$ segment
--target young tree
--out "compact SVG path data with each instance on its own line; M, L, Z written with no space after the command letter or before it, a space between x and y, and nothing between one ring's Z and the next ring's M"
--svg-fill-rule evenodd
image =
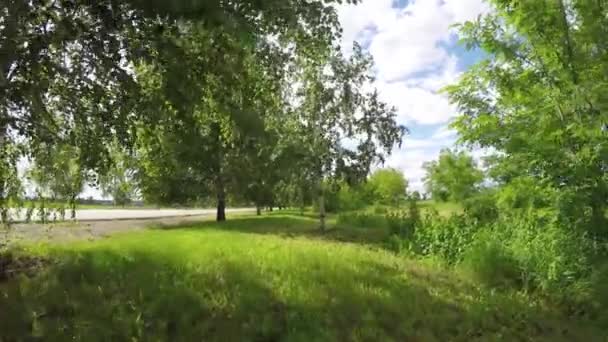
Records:
M67 144L63 144L51 149L43 145L40 150L34 153L34 159L29 173L32 179L37 185L39 189L39 193L45 196L50 195L51 199L67 203L71 211L71 218L75 220L76 214L77 197L83 190L86 175L80 164L82 159L80 151L76 148Z
M385 204L399 205L405 197L408 183L402 172L396 169L390 168L382 169L376 171L372 174L367 182L367 186L372 194L373 199Z
M539 1L503 1L493 0L494 12L474 22L469 22L459 27L466 46L483 48L488 58L466 72L458 83L447 88L450 99L458 105L462 114L454 123L464 142L493 148L500 153L498 170L505 171L501 177L506 183L519 176L530 177L542 185L558 190L561 204L557 206L565 217L571 217L571 223L583 222L586 228L604 236L608 236L605 212L608 204L608 132L606 128L608 108L605 98L608 70L606 31L608 24L608 4L604 1L573 0Z
M132 202L134 198L138 196L138 189L136 185L133 157L124 151L121 150L119 146L115 145L112 149L112 163L109 169L103 174L98 176L98 182L104 196L108 196L112 197L114 204L123 207Z
M423 164L426 174L424 180L427 192L436 200L445 201L450 200L457 201L461 201L466 199L476 192L484 177L482 172L477 168L473 158L463 151L458 152L447 149L441 151L437 161L427 162Z
M292 120L300 131L294 139L298 141L302 155L297 167L300 172L306 172L315 183L319 206L320 228L325 230L325 187L329 184L341 179L351 183L361 182L366 177L373 164L384 160L385 155L390 153L395 144L399 144L406 129L395 122L395 109L380 101L377 91L365 91L364 88L370 85L373 80L371 69L373 62L370 56L364 53L361 47L355 44L352 56L347 59L334 49L314 58L297 60L296 82L300 85L295 94L298 100L293 112L295 116ZM353 150L343 146L345 138L355 141L356 146Z

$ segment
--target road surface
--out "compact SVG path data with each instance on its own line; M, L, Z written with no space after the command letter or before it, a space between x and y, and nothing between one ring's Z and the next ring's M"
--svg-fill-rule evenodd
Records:
M179 217L214 215L217 211L214 209L88 209L84 210L77 210L75 218L79 221L94 221L117 220L148 219L158 218ZM13 220L18 221L25 221L25 210L21 210L19 213L13 212ZM246 208L233 208L226 209L226 213L245 212L254 211L254 209ZM70 213L68 209L66 212L66 219L70 218ZM39 221L35 213L32 220Z
M82 210L78 212L79 221L51 222L47 224L35 223L17 223L3 231L0 227L0 247L8 243L13 243L21 241L42 242L59 241L90 240L104 238L116 233L139 231L151 228L163 228L188 226L194 224L200 224L203 229L205 225L214 224L215 210L211 209L194 209L186 210L162 209L158 210L134 209L130 210L112 209L102 210ZM228 221L237 220L240 215L254 213L255 209L237 208L235 209L226 209Z

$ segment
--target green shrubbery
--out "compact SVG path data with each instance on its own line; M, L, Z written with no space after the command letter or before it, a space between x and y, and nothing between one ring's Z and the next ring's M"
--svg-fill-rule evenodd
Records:
M383 216L364 212L346 212L338 215L337 220L337 225L359 228L377 228L386 226L387 219Z
M432 211L415 221L406 213L386 215L392 235L387 244L394 249L407 249L411 252L419 255L436 257L451 265L458 266L481 283L491 287L520 289L530 292L534 291L564 301L578 303L590 302L593 297L597 303L604 303L597 293L602 287L600 279L608 278L608 271L601 273L597 260L605 260L605 243L591 238L587 232L568 225L568 221L562 220L559 211L546 209L527 210L522 208L498 211L492 202L492 195L472 199L464 213L443 217Z

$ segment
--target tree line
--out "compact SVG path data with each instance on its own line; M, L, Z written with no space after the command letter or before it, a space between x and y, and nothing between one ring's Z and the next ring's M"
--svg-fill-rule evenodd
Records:
M372 85L372 59L359 45L345 55L339 48L340 27L332 1L238 1L234 2L150 1L88 1L70 0L26 2L15 0L4 2L1 8L0 145L0 207L6 221L10 207L19 205L23 187L16 164L28 158L34 169L28 175L49 192L71 204L87 181L119 200L137 191L147 202L161 204L185 204L212 198L216 201L218 221L225 220L226 196L238 194L260 207L278 201L280 197L314 197L319 203L322 227L325 187L334 181L361 182L375 163L381 162L407 131L395 122L395 109L380 100ZM345 148L345 139L357 142L350 148Z

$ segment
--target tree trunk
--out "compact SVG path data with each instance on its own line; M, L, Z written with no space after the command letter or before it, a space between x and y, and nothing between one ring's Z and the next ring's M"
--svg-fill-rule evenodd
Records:
M223 176L223 156L221 136L220 126L218 122L213 125L213 129L215 134L217 153L217 168L216 183L217 203L216 222L222 222L226 220L225 209L225 188Z
M256 206L256 213L259 217L261 214L261 207L258 203Z
M305 199L303 187L299 187L299 191L300 207L300 216L304 216L305 204Z
M71 219L74 220L76 219L76 195L72 195L70 199L71 215Z
M319 196L318 201L319 199L319 209L320 229L323 233L324 232L326 227L325 220L326 213L325 208L325 199L323 185L321 185L319 189Z
M225 191L224 187L223 180L220 172L220 175L218 175L217 186L217 209L216 220L217 222L221 222L226 220L225 209Z
M218 222L222 222L226 220L225 211L225 199L218 196L217 208L216 221Z

